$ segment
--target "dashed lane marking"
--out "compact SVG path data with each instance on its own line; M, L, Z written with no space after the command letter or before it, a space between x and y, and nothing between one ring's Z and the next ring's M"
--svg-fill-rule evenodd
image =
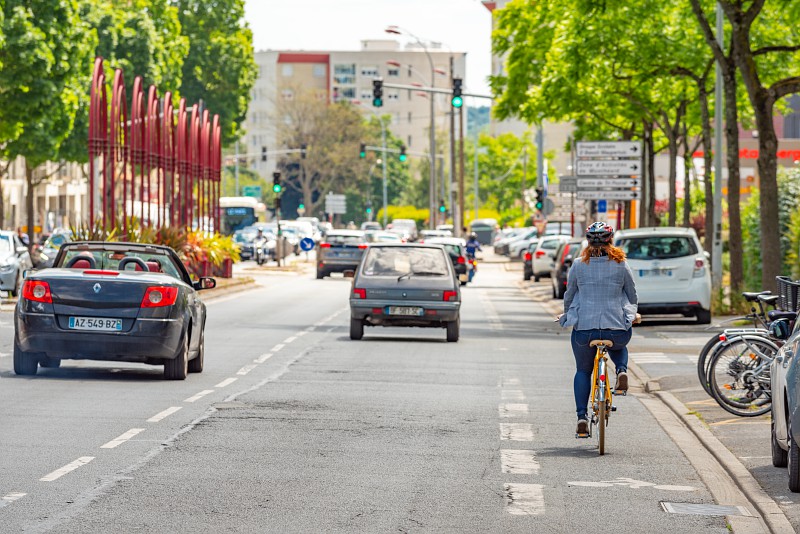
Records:
M49 482L54 481L63 476L87 464L92 461L95 457L81 457L76 460L46 475L39 480L43 482Z
M283 341L284 344L289 344L293 342L297 339L297 337L296 335L288 338Z
M506 483L504 486L504 493L506 505L506 510L509 514L516 515L542 515L545 511L545 505L543 493L543 486L536 484L526 484Z
M285 347L285 344L278 344L274 346L270 351L274 353L279 351Z
M237 378L235 378L231 377L224 380L215 386L213 387L218 388L223 388L231 384L237 380Z
M243 367L238 371L237 370L237 375L246 375L251 371L257 367L257 364L250 364Z
M137 435L146 429L140 428L133 428L114 439L101 446L101 448L109 449L114 448L124 443Z
M182 409L182 407L171 407L163 411L148 419L147 418L147 422L151 423L155 423L160 421Z
M303 330L298 332L295 334L295 337L301 337L307 334L308 332L307 330Z
M517 378L509 378L507 379L503 379L501 383L501 387L510 386L519 386L521 381Z
M500 418L506 418L523 417L529 414L529 404L513 403L506 403L498 405L498 410Z
M12 492L0 498L0 508L8 505L18 500L27 495L26 493L18 492Z
M534 474L538 474L540 467L533 450L523 450L501 449L501 468L503 473L510 474L520 474L525 475Z
M205 396L214 392L214 390L204 390L184 400L184 402L192 403L196 401Z
M533 441L533 425L528 423L500 423L501 440L508 441Z
M270 352L262 355L256 359L255 358L254 363L258 363L259 364L263 363L274 355Z
M524 400L525 396L521 390L501 390L501 396L502 400Z

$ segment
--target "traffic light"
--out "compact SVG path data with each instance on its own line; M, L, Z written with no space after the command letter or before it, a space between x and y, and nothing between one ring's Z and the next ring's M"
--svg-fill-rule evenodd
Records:
M407 159L406 148L403 144L400 148L399 161L404 163Z
M277 171L273 173L273 186L272 188L274 193L279 194L280 194L282 190L281 177L281 173Z
M267 148L266 146L262 146L261 155L261 161L263 162L267 162Z
M306 157L307 144L306 143L302 143L304 144L301 144L301 159L305 159Z
M383 82L382 78L377 78L373 80L373 107L382 107L383 103Z
M305 208L304 203L301 202L298 206L298 210L305 210Z
M372 207L371 201L369 199L366 204L366 210L365 210L367 215L371 215L373 210Z
M453 108L460 108L463 106L462 87L462 78L453 78L452 83L452 95L451 104Z
M439 208L439 212L443 214L446 213L447 209L444 200L441 200L440 203Z
M536 190L535 201L535 208L540 211L543 209L544 205L544 192L543 188L537 188Z
M366 145L365 143L361 143L360 146L359 157L362 159L366 158Z

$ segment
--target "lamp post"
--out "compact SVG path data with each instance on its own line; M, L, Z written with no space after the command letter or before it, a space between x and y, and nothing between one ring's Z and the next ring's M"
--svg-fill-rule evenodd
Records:
M435 146L435 127L434 100L431 96L430 101L430 130L429 134L430 166L429 203L429 226L431 229L435 228L435 185L436 181L435 176L436 169L435 158L436 151ZM420 38L407 30L396 26L388 26L385 31L390 34L399 35L405 34L415 40L416 43L421 46L427 57L430 65L431 71L430 86L435 88L435 79L436 69L434 65L432 57L427 47Z

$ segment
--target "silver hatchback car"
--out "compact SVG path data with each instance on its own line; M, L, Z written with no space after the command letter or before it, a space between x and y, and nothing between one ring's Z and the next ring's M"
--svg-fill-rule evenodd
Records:
M357 341L363 337L365 326L401 326L445 328L447 342L457 342L460 334L460 313L461 297L459 284L453 269L453 264L442 245L390 244L373 244L367 250L356 272L349 301L351 311L350 338Z

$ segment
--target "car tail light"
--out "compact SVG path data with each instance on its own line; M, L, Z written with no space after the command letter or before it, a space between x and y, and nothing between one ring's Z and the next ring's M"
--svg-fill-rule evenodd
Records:
M331 244L329 243L322 243L318 246L320 246L320 248L331 248Z
M695 262L694 267L693 277L701 277L705 275L705 266L706 268L705 261L701 258L696 258Z
M535 256L537 259L542 257L546 255L546 252L543 250L538 250L535 252Z
M52 303L52 297L49 284L47 282L35 280L26 280L23 287L23 298L31 301L43 303Z
M459 256L456 261L457 264L465 264L466 262L466 258L463 256Z
M374 315L378 315L383 314L383 309L381 308L373 308L372 310L372 314Z
M368 244L360 244L359 243L358 248L363 250L368 248Z
M532 255L530 252L526 252L524 256L524 261L532 261Z
M160 286L152 286L147 288L140 307L144 308L148 308L170 306L176 302L178 293L178 287Z
M457 291L444 291L443 296L443 301L448 302L456 301L458 297L458 295Z
M691 301L687 303L692 306L697 306L701 304L697 301Z
M119 276L119 271L101 270L86 270L82 274L87 275L91 275L112 276Z
M363 300L366 299L366 289L360 288L355 288L353 289L353 293L352 295L354 299L359 299Z

